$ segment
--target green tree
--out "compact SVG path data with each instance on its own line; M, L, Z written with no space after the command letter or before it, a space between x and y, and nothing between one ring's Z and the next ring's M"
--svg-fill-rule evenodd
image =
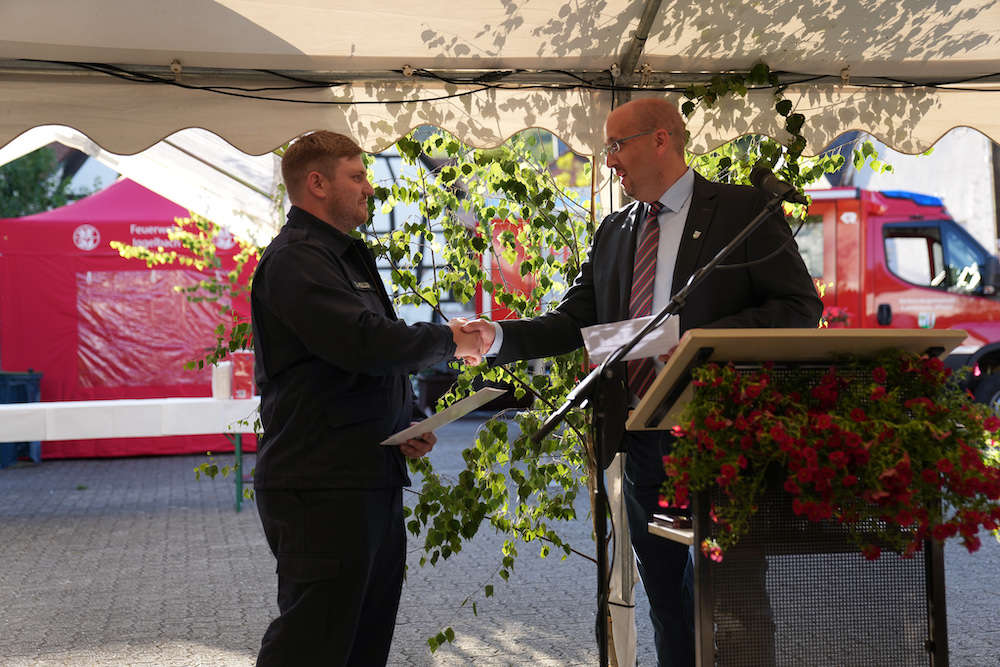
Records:
M57 164L54 150L45 146L0 167L0 218L19 217L45 211L66 205L70 200L89 193L70 191L70 178L61 178L57 171Z

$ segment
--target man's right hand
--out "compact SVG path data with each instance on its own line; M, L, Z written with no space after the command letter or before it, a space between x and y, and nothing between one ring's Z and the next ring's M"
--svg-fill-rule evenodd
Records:
M460 359L465 363L471 365L479 364L482 360L481 341L480 335L471 331L465 331L464 327L469 325L468 321L463 318L456 318L449 321L447 325L451 330L456 347L455 357Z
M480 338L480 354L485 355L493 345L495 339L496 331L493 323L482 319L478 319L467 323L462 327L463 332L475 333Z

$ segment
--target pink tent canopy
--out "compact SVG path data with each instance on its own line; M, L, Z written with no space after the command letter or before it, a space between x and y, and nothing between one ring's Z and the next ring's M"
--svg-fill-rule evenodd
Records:
M210 370L185 371L184 362L201 357L215 339L214 330L223 320L212 303L191 303L173 287L195 284L206 275L191 268L172 265L150 269L141 261L124 259L108 244L113 240L138 245L182 249L167 237L175 219L189 216L186 210L131 181L123 179L103 191L59 209L20 218L0 220L0 365L5 371L40 371L42 401L86 400L211 395ZM43 445L44 458L190 453L232 450L227 440L222 436L204 436L65 441ZM232 267L232 256L238 249L227 232L215 238L224 269ZM248 303L234 303L235 310L248 317Z

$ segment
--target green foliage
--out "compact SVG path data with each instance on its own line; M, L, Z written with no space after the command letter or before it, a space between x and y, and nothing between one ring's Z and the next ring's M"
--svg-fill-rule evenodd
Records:
M472 150L444 134L434 134L421 143L406 137L396 147L416 173L375 191L385 212L400 204L416 204L422 219L404 220L397 230L373 239L374 247L393 264L392 289L397 302L437 304L447 293L464 302L473 299L477 283L518 316L531 316L551 308L581 267L595 224L574 193L563 188L538 156L543 154L533 133L518 135L502 147L488 151ZM585 414L571 414L568 428L537 445L531 441L544 415L561 402L582 372L584 354L580 351L547 361L545 375L528 373L528 363L518 362L503 368L465 367L441 404L448 404L472 392L473 378L514 383L516 396L534 395L536 409L487 420L463 455L467 467L455 479L438 474L428 458L410 462L423 481L420 496L407 520L408 531L424 537L421 565L433 565L459 552L486 524L507 536L493 574L506 581L513 574L521 543L541 542L540 552L547 555L553 547L565 558L573 549L557 534L556 523L576 518L575 502L588 473ZM483 268L482 255L507 264L528 283L526 291L492 278ZM574 170L562 181L577 183L582 176L590 181L590 164L563 158ZM429 254L434 270L430 279L421 284L412 268ZM439 167L429 170L417 158L420 153L436 156ZM432 650L452 637L445 633L428 640ZM482 596L493 595L493 584L483 584Z
M689 163L697 171L710 180L732 183L747 183L750 171L759 159L764 159L777 176L801 190L820 179L825 174L835 172L844 165L845 159L841 154L823 154L813 157L802 157L808 143L802 133L805 123L804 114L794 112L792 101L783 97L782 90L779 86L775 94L774 112L784 120L784 128L789 136L784 142L768 137L753 135L742 137L704 155L690 156ZM710 108L724 95L745 96L749 88L756 85L780 86L780 82L764 63L759 63L748 73L735 73L713 77L709 86L699 85L689 87L684 94L687 99L680 107L684 117L690 117L700 105ZM866 164L873 170L880 173L893 171L891 165L880 160L872 142L866 141L852 151L853 166L860 171ZM805 207L790 206L788 210L793 219L805 215Z
M436 651L439 647L445 643L450 643L454 641L455 633L451 627L448 627L437 633L438 634L433 637L426 639L432 653Z
M552 308L578 273L596 227L588 206L581 206L567 186L588 184L592 167L556 170L563 177L553 177L528 134L518 135L501 148L473 151L444 134L436 134L421 143L408 136L396 144L401 155L417 169L417 175L375 190L385 212L399 204L417 204L422 218L406 221L398 230L376 239L374 244L391 262L394 293L398 302L435 304L447 292L461 301L472 300L476 284L519 317L532 317ZM545 557L553 547L563 558L576 551L558 535L558 522L575 518L574 501L595 468L587 440L587 414L571 413L566 428L537 445L531 439L545 417L561 402L583 373L585 359L581 351L546 361L542 372L531 373L526 362L508 364L506 368L463 368L452 390L442 398L442 406L471 393L473 379L513 382L519 395L529 393L535 397L533 409L491 419L480 429L475 442L462 452L467 467L453 479L437 474L427 458L410 463L423 480L420 497L406 523L410 532L424 537L422 563L433 565L455 554L486 525L506 536L494 574L506 581L513 573L521 544L540 541L539 554ZM745 184L752 166L762 157L779 166L778 173L800 188L843 166L842 155L802 158L805 141L801 134L804 118L778 95L775 112L784 117L791 139L785 144L763 137L746 137L705 156L689 156L693 167L709 179ZM746 76L715 77L709 86L691 88L683 111L689 115L698 104L713 105L722 95L745 95L747 86L771 82L774 78L763 64ZM516 269L519 275L532 278L523 292L485 273L480 258L485 254ZM433 277L420 285L410 266L416 265L429 252L434 266ZM421 153L436 156L439 168L425 169L416 158ZM428 641L433 650L444 641L441 634ZM493 594L492 583L482 587L485 598ZM579 164L563 155L559 165Z
M1000 442L995 438L990 438L988 445L985 451L985 460L987 464L996 468L1000 468ZM998 542L1000 542L1000 526L991 531Z
M209 479L215 479L221 476L222 480L228 478L230 474L241 474L239 464L218 466L211 452L207 452L208 460L201 463L194 467L195 479L199 480L204 476ZM249 486L244 486L242 493L243 498L252 502L255 497L254 489ZM255 423L259 435L260 432L259 425L259 418ZM251 478L253 474L253 469L251 469Z
M78 198L90 193L85 191L76 192L69 190L70 178L59 179L56 173L56 158L52 149L45 147L32 152L16 160L0 166L0 218L14 218L41 212L66 205L73 198Z

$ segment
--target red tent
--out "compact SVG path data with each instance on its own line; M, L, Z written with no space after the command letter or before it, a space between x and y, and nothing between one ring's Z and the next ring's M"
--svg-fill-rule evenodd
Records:
M191 268L170 265L150 270L143 261L122 259L108 244L112 240L150 247L179 248L179 243L166 238L177 217L188 217L188 211L131 181L123 179L105 190L62 208L21 218L0 220L0 369L23 372L29 369L42 373L41 394L42 401L211 396L211 370L191 371L183 369L183 362L200 357L215 340L214 329L222 321L213 303L190 303L174 286L194 284L205 275ZM231 451L232 445L221 435L68 441L43 445L44 458L134 455ZM227 232L215 239L224 268L232 268L232 256L238 249ZM248 304L236 303L233 308L248 316Z

